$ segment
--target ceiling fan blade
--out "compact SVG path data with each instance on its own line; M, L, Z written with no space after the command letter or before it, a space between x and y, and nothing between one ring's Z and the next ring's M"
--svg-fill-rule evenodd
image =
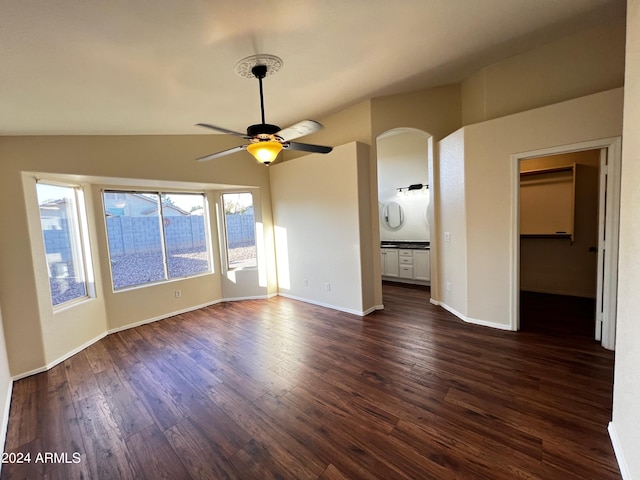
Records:
M288 142L284 144L283 143L283 147L290 150L304 151L308 152L319 153L325 154L331 152L333 148L328 146L315 145L311 144L302 143L294 142Z
M219 132L241 137L246 138L251 138L246 135L246 134L220 127L210 124L203 123L199 123L195 125L218 131Z
M197 158L196 160L199 162L203 162L215 159L224 156L232 154L246 149L247 145L242 145L212 154Z
M293 125L283 129L275 134L280 137L285 141L292 140L318 131L322 129L323 125L318 122L311 120L303 120Z

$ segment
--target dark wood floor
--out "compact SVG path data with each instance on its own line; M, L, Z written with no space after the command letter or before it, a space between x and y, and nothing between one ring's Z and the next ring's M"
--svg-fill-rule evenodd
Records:
M2 478L97 479L268 479L620 479L606 428L611 415L613 355L583 335L557 334L531 329L517 333L467 325L429 302L428 289L384 285L385 310L362 318L283 298L221 304L109 336L49 371L15 382L5 452L31 453L31 464L3 464ZM43 463L45 453L57 454L53 462Z

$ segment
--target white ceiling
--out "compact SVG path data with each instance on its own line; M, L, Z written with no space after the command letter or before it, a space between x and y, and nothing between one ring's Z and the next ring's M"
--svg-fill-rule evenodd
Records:
M0 0L0 135L63 134L177 134L212 133L193 125L201 121L240 131L260 120L257 80L238 77L233 68L238 60L256 53L278 55L285 62L280 72L264 79L266 120L284 127L304 118L318 118L363 99L460 81L486 64L597 23L624 15L625 0L183 0Z

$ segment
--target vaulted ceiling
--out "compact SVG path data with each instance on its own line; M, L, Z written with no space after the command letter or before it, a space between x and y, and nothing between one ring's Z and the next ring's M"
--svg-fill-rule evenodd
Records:
M237 61L252 54L274 54L285 62L279 73L264 79L266 121L284 126L305 118L317 118L367 98L457 82L489 63L609 19L624 16L625 0L236 0L232 1L206 0L3 0L0 4L0 135L65 134L179 134L210 133L193 126L202 121L241 131L260 120L257 80L239 77L233 69Z

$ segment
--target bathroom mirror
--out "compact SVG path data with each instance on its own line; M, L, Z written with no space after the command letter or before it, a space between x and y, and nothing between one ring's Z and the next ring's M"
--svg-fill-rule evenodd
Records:
M391 229L397 229L401 227L404 221L404 214L401 205L394 201L392 201L385 204L383 210L383 219L386 226Z

